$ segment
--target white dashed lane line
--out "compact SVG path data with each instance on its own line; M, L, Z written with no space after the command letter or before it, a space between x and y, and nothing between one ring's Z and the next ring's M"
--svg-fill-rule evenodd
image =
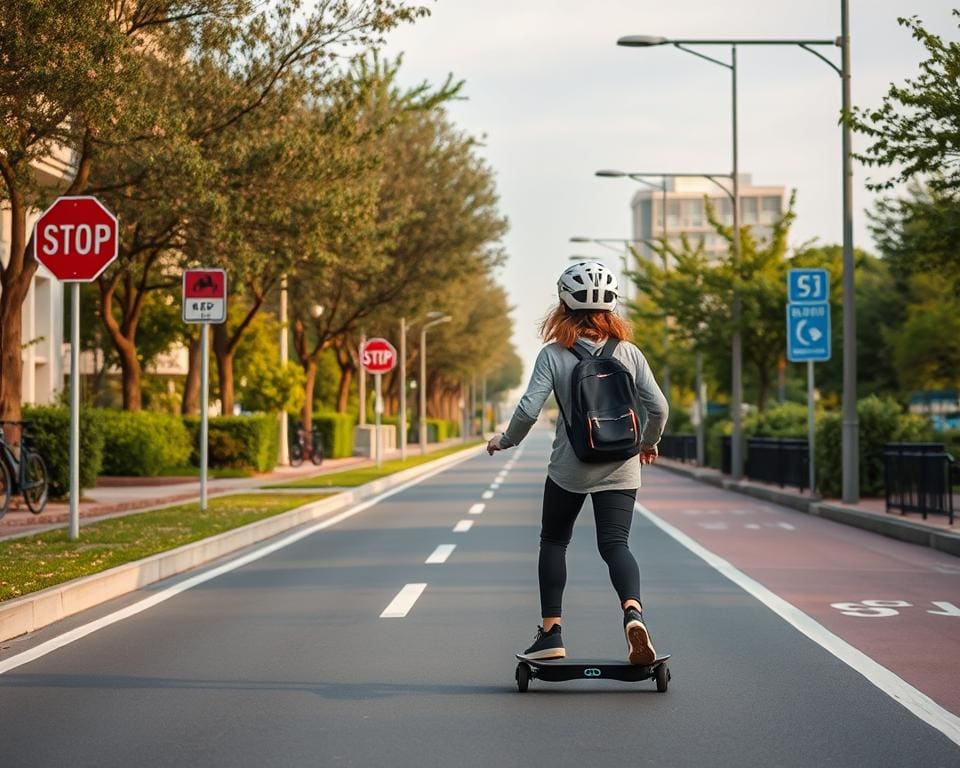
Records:
M470 530L474 523L474 520L465 519L459 521L453 529L453 532L461 533L462 532L466 532Z
M456 547L456 544L444 544L438 546L425 562L425 564L443 564L453 552Z
M485 508L485 504L481 503L474 503L469 509L468 513L472 515L477 515L482 514Z
M427 586L427 583L411 583L405 585L380 615L381 618L404 618L412 608Z
M484 491L481 497L482 499L487 500L492 499L495 493L491 490L486 490L488 491Z

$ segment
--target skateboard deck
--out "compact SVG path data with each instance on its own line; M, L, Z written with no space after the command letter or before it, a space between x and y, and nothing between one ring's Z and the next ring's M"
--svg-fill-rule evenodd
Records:
M516 654L517 661L516 678L520 692L525 692L531 678L551 682L558 682L583 679L588 680L610 679L627 682L638 682L650 679L656 679L658 691L665 692L670 678L670 674L667 662L671 657L667 655L659 657L648 665L635 665L624 661L581 659L570 658L547 660L528 659L520 654Z

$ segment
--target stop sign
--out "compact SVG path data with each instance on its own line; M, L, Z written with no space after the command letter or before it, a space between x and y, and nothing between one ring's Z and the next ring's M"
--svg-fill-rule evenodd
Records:
M95 280L117 256L119 243L117 218L93 196L69 196L59 198L38 218L34 232L34 248L37 260L61 281L89 282Z
M365 343L361 349L361 362L365 372L377 374L388 372L395 367L397 360L396 350L390 342L382 338L372 338Z

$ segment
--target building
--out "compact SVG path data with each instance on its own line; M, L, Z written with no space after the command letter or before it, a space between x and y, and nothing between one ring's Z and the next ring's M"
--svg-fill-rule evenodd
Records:
M705 198L709 199L721 223L733 227L733 210L731 198L709 179L704 177L668 177L666 181L666 227L664 231L664 192L651 187L638 190L631 201L633 238L638 241L657 240L665 236L673 246L680 248L681 235L685 234L694 246L702 238L707 256L714 260L727 253L729 245L711 226L707 217ZM785 188L781 186L753 186L750 174L740 174L741 225L750 227L754 236L760 241L769 240L775 223L784 211ZM650 246L639 241L635 246L640 255L651 259L655 254Z
M64 381L63 286L41 265L32 279L32 283L22 307L22 403L45 404L56 401ZM74 156L72 150L57 146L51 154L32 166L37 179L44 186L63 189L75 175ZM0 256L5 262L10 257L11 215L8 207L4 206L0 208ZM36 220L43 211L31 210L27 216L27 233L31 232Z

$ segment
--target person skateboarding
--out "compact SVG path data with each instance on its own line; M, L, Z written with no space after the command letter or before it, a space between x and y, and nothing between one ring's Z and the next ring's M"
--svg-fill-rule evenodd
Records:
M567 655L561 635L562 597L566 581L565 556L576 518L588 493L592 497L599 549L621 603L629 661L633 664L650 664L657 658L643 615L639 568L628 546L636 493L640 485L640 465L653 463L668 414L668 405L642 352L629 340L632 333L629 323L614 312L619 297L616 276L600 262L581 262L567 267L558 280L559 303L541 323L540 334L546 343L536 360L528 387L504 432L493 436L486 447L489 454L518 445L536 422L547 397L554 392L560 413L544 488L538 569L542 621L533 644L520 656L538 660L563 658Z

